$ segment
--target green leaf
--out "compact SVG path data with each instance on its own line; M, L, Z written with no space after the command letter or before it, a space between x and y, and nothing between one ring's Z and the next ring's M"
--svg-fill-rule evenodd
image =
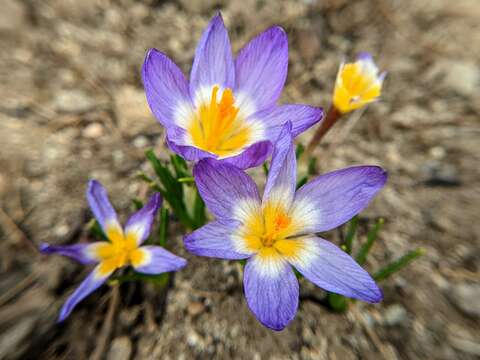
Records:
M301 157L305 150L305 146L304 148L303 144L299 143L297 145L295 155L296 153L296 158L297 160Z
M150 184L154 183L154 180L152 179L142 171L138 171L136 175L139 179Z
M163 187L156 186L157 191L160 191L165 200L169 203L174 213L182 223L185 226L192 229L194 226L193 222L188 214L184 201L182 184L177 181L172 175L169 169L163 166L152 150L149 150L145 153L148 160L149 160Z
M269 169L267 162L264 162L263 164L263 168L265 176L268 177Z
M379 281L386 279L395 273L399 271L405 267L411 262L417 258L424 255L427 252L422 248L417 248L417 249L410 251L406 254L389 264L373 274L374 280Z
M163 247L166 245L168 229L169 219L168 209L164 207L162 207L160 211L160 223L158 241L159 245Z
M331 309L336 312L344 312L346 311L348 307L348 303L347 298L341 295L334 293L328 292L327 295L327 303L330 308Z
M378 219L374 226L370 229L367 235L367 241L363 244L358 253L356 257L356 261L361 265L363 265L366 261L368 254L377 238L378 238L378 234L384 224L384 220L385 219L382 218Z
M142 201L140 199L136 198L134 199L132 199L132 203L134 207L135 211L137 211L141 209L144 205Z
M205 204L198 191L197 189L196 191L193 210L193 218L195 225L196 229L202 226L206 223L207 218L206 217Z
M356 235L359 220L358 216L354 216L350 221L348 225L346 235L344 241L345 251L349 254L351 254L353 241Z
M305 176L299 180L296 185L296 189L298 189L302 186L306 184L308 180L308 176Z
M194 177L182 177L177 179L177 181L180 183L194 183L195 181Z
M108 237L105 234L102 228L96 219L91 219L89 223L88 222L87 227L90 232L94 237L107 241L109 241Z
M176 175L177 179L178 178L186 177L188 174L188 167L184 159L180 157L181 156L175 154L170 156L171 162L174 168Z
M309 160L308 169L308 175L310 175L311 176L316 174L316 166L317 160L316 158L312 158Z
M117 276L110 279L107 284L111 284L120 283L131 281L147 281L153 283L158 286L163 287L167 285L169 281L170 277L170 273L165 273L154 275L139 273L133 271L126 274Z

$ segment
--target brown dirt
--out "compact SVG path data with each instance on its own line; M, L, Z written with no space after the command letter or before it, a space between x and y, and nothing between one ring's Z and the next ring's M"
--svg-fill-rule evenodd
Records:
M480 4L476 0L396 1L392 0L266 1L201 1L67 0L25 1L3 0L0 15L0 205L0 359L67 359L98 358L119 359L193 358L298 359L472 359L480 357L479 295L479 176ZM116 207L126 216L130 197L145 194L146 188L134 177L139 168L146 169L143 151L151 146L165 158L163 131L150 114L138 75L146 49L154 46L166 52L188 72L198 37L210 18L219 8L223 13L236 51L252 36L273 23L283 26L290 36L290 63L288 81L281 101L327 105L340 59L362 50L370 51L389 73L381 100L360 116L354 114L330 133L317 153L322 171L361 163L380 164L391 174L387 187L362 216L367 219L383 215L387 222L367 267L371 270L417 245L426 248L427 255L382 285L386 295L384 303L374 306L357 302L346 315L333 314L320 304L321 291L302 281L302 301L297 317L285 331L278 333L263 328L248 311L242 292L239 264L191 257L182 250L180 233L171 236L170 247L190 260L187 269L177 274L168 292L137 284L122 284L116 304L112 289L106 286L82 303L64 325L55 325L55 317L65 298L86 273L85 269L59 257L41 257L35 249L41 241L72 243L89 239L85 226L90 217L84 196L87 178L96 177L108 187ZM305 144L311 133L301 136Z

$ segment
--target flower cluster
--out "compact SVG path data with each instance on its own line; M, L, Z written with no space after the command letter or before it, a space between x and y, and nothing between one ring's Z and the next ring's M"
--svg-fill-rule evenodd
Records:
M297 169L294 138L322 119L323 109L306 105L277 105L287 75L288 59L288 41L284 30L279 27L271 27L253 39L233 59L229 38L221 16L217 15L210 22L203 34L196 50L189 81L171 59L156 49L148 50L142 69L142 77L148 103L154 115L166 130L167 143L171 150L185 159L194 162L193 179L203 202L216 219L184 236L184 246L191 254L230 260L246 260L243 281L247 304L259 321L268 328L280 331L295 317L299 300L299 284L294 269L305 278L327 291L372 303L382 301L382 292L370 275L345 252L316 234L339 227L364 209L386 182L387 174L378 166L357 166L335 171L315 178L297 189ZM162 199L161 194L155 193L145 206L131 216L123 229L101 183L91 180L88 185L87 200L108 241L63 246L41 245L42 253L65 255L85 264L96 264L95 268L67 300L61 311L59 321L64 320L78 303L102 284L117 270L130 265L138 273L157 274L180 270L187 261L156 245L141 246L149 235ZM341 65L333 97L333 106L341 113L352 111L379 97L384 74L380 75L370 56L362 54L355 63ZM262 197L254 180L243 170L263 164L271 154L271 163ZM170 188L182 195L182 188L177 184L160 190L173 209L182 209L183 204L172 206ZM171 176L157 163L162 178L171 181Z

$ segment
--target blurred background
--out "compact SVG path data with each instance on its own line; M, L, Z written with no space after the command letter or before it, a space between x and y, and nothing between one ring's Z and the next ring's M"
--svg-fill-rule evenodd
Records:
M393 0L302 0L269 1L183 0L179 1L135 0L0 0L0 359L283 359L476 359L480 357L480 231L479 212L480 6L479 0L435 1ZM384 283L385 301L377 306L357 302L346 314L334 314L322 305L323 292L307 282L301 282L301 304L296 319L280 334L263 328L248 310L243 296L240 267L237 263L191 257L182 248L180 231L172 226L167 247L190 260L188 268L178 273L170 287L160 291L149 285L127 283L114 292L106 285L82 302L64 324L55 324L60 305L89 270L66 258L41 256L36 249L42 240L59 245L92 240L85 226L91 217L84 195L87 179L94 177L104 183L123 220L131 208L130 199L148 191L134 176L139 169L148 169L143 152L152 147L160 157L167 158L163 130L150 113L140 80L140 70L146 50L153 46L169 54L188 74L197 41L204 27L217 10L222 10L235 53L254 35L275 23L285 28L289 36L289 73L282 101L328 106L339 62L361 51L371 52L382 70L389 71L380 102L371 105L364 113L354 113L330 132L317 150L320 172L357 164L379 164L391 174L386 187L361 217L361 223L380 216L387 221L366 267L369 271L419 245L428 253ZM311 131L299 139L305 144L312 135ZM326 238L338 241L335 231Z

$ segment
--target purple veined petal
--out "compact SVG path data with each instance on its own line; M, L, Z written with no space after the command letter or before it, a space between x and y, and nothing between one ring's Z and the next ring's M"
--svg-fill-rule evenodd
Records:
M125 227L125 237L134 237L139 245L145 241L151 232L151 228L158 210L161 206L162 202L162 198L160 193L156 193L152 195L148 203L141 209L132 215L128 220Z
M108 228L120 228L120 227L116 213L111 204L108 198L107 192L103 186L96 180L89 180L88 186L86 194L87 200L92 211L95 217L101 226L103 230L107 233Z
M365 208L377 193L385 185L387 178L387 172L378 166L356 166L331 172L316 178L303 186L297 191L291 211L292 216L298 221L302 223L302 233L314 233L330 230L346 222Z
M230 164L231 164L241 169L246 169L258 166L262 164L271 153L273 148L272 143L268 140L264 141L260 141L250 146L244 150L241 154L231 157L220 160Z
M236 89L235 93L240 97L244 94L248 95L248 98L254 102L256 111L260 111L274 105L278 100L284 85L287 76L288 64L288 41L287 36L284 30L277 25L268 29L251 40L240 52L238 56L235 60L236 80Z
M235 81L235 70L229 37L222 18L220 14L214 16L203 33L196 50L191 72L190 81L190 95L195 98L197 90L203 87L208 88L218 85L222 88L233 88Z
M101 274L100 269L101 265L97 265L97 266L87 277L80 285L72 294L67 300L61 309L59 317L58 322L64 321L70 314L77 304L102 285L107 279L111 274L111 272L103 274Z
M108 245L108 242L102 241L103 242L98 242L87 244L61 245L50 245L46 243L42 243L40 246L40 252L44 254L56 254L68 257L84 265L98 263L100 260L97 254L97 248L104 245Z
M382 292L370 275L362 268L346 253L332 243L323 239L315 237L292 240L303 243L298 247L303 249L293 257L287 258L290 264L294 266L304 277L322 289L349 297L372 303L380 302L383 298Z
M262 201L263 205L268 204L284 204L285 208L289 208L294 198L296 186L296 162L295 151L291 132L292 124L288 121L283 127L275 146L264 192Z
M193 107L190 96L188 83L184 75L175 63L164 54L155 49L151 49L147 52L142 69L142 78L145 90L147 101L153 113L157 119L163 126L168 127L177 124L181 124L186 122L186 118L190 116L193 111Z
M203 159L194 166L193 173L198 190L208 209L219 219L227 219L242 220L243 215L247 215L260 206L260 198L257 187L253 180L243 171L235 166L224 162L210 159Z
M251 254L242 253L239 249L237 242L238 240L234 235L241 223L235 220L218 220L210 223L196 230L184 238L184 243L185 247L189 252L198 256L203 256L224 259L235 260L248 258Z
M251 116L261 121L265 125L268 138L274 141L277 139L285 123L289 121L292 123L292 135L294 138L302 133L320 121L323 117L323 109L306 105L288 104L287 105L275 106L269 109L257 113Z
M203 150L188 144L187 144L185 140L186 136L186 130L178 127L170 127L167 131L167 144L171 150L181 156L188 161L198 161L205 158L217 158L217 155Z
M247 261L244 271L244 288L247 304L258 320L265 326L278 331L284 329L287 325L295 316L298 307L299 295L299 286L298 281L292 269L285 260L278 256L272 257L262 257L259 255L255 255Z
M159 246L143 246L138 249L143 253L144 257L142 262L133 266L137 272L149 274L157 274L176 271L186 266L187 262L186 260L180 257L175 255L170 252Z

